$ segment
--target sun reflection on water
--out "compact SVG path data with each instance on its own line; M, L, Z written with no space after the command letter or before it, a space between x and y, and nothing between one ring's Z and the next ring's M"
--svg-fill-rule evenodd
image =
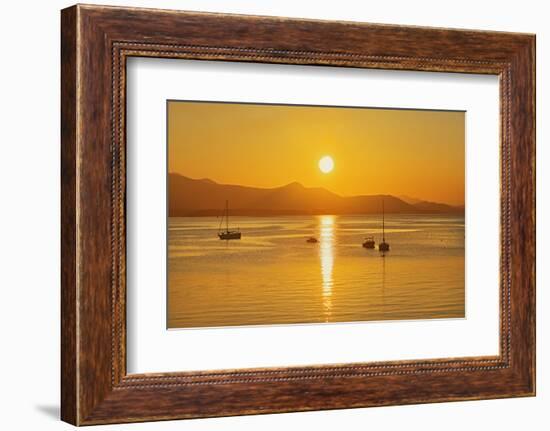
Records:
M332 297L333 277L334 255L334 228L335 216L326 215L324 216L320 216L320 247L319 247L322 284L322 293L324 313L325 322L329 322L332 312Z

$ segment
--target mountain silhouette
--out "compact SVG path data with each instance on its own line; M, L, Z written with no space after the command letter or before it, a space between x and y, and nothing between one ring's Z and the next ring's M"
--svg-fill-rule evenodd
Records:
M274 188L265 188L220 184L206 178L200 179L192 179L179 174L170 173L168 186L169 200L169 217L219 215L225 204L225 200L229 200L232 215L264 216L273 215L307 215L330 214L363 214L382 213L382 199L386 213L419 214L464 214L464 207L454 207L449 205L424 201L409 203L397 197L389 195L368 195L344 197L322 188L308 188L297 182Z

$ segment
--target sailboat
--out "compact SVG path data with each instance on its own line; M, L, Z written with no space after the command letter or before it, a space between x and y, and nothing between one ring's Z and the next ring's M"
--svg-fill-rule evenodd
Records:
M226 204L224 213L221 220L220 219L220 224L218 232L218 236L220 240L226 240L241 239L241 232L238 230L229 230L229 207L228 200L226 200ZM224 218L226 222L226 226L225 231L221 229Z
M390 245L385 240L385 214L384 205L384 201L382 198L382 231L383 235L382 240L378 247L380 252L385 252L390 250Z

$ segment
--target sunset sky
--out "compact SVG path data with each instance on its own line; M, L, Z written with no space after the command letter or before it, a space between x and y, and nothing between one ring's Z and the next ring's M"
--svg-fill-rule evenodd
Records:
M307 187L322 187L344 196L375 194L403 195L430 201L459 205L464 204L465 175L465 112L381 109L189 102L169 101L168 106L168 156L169 172L177 173L193 178L208 178L220 183L262 187L277 187L296 181ZM319 167L319 160L330 155L335 166L329 173L323 173Z

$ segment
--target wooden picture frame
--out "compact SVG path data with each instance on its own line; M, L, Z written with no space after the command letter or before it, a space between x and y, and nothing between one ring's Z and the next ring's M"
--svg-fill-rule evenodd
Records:
M61 100L62 236L61 417L65 422L81 425L360 407L526 396L535 395L535 35L414 27L110 7L77 5L62 11L61 42ZM125 270L125 124L126 59L133 56L309 65L327 65L344 67L491 74L500 76L501 160L501 221L500 352L497 356L277 368L128 375L126 371Z

